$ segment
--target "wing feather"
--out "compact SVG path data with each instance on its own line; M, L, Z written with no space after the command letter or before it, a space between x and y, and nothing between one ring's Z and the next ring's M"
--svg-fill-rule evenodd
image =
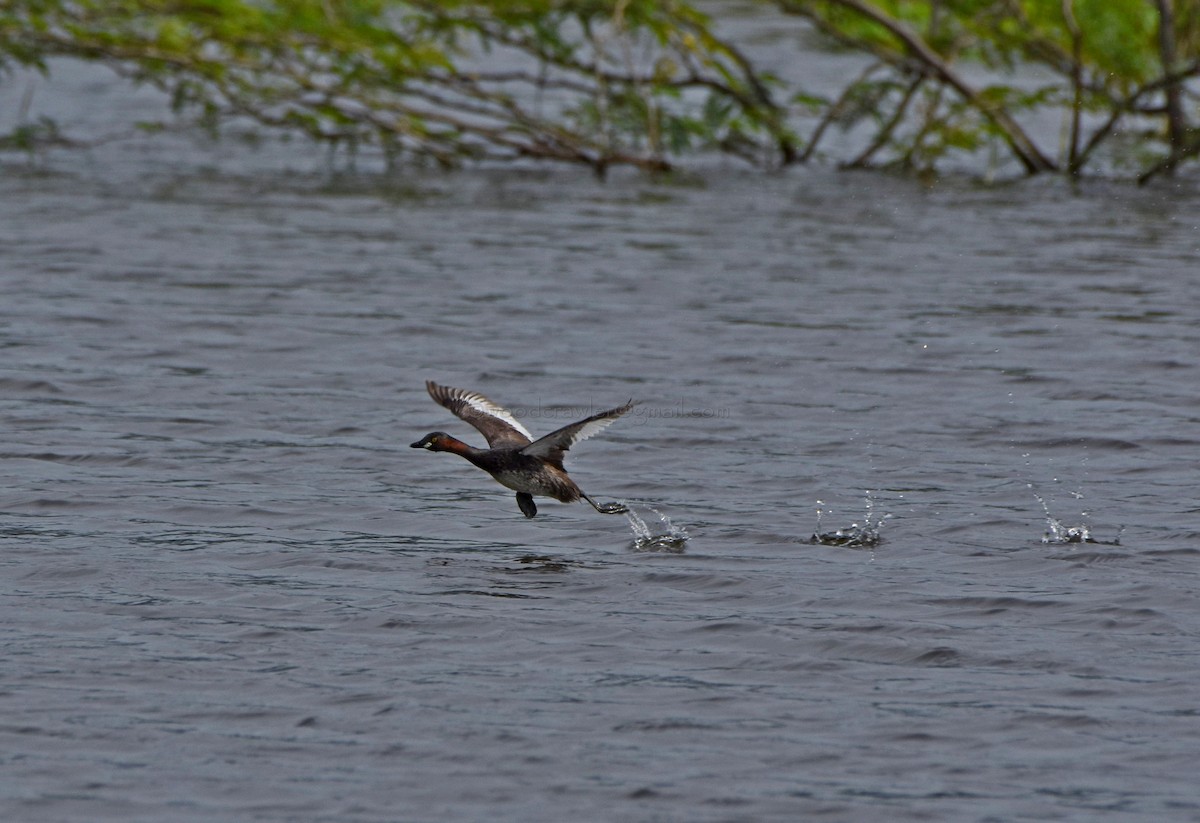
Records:
M506 446L522 446L530 443L532 436L510 411L477 392L439 385L432 381L426 381L426 387L432 399L475 428L483 435L491 447Z
M623 406L599 413L563 427L527 445L522 451L525 454L546 459L560 466L565 452L574 444L598 434L635 406L632 400Z

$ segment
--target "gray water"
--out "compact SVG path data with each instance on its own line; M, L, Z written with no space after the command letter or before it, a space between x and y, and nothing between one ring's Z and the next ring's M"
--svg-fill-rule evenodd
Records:
M771 176L719 164L670 182L623 175L603 184L576 170L383 175L330 166L302 145L253 148L161 137L3 160L0 182L0 818L13 821L831 821L1200 820L1195 761L1200 748L1197 449L1200 444L1200 187L1194 177L1147 188L1041 180L989 187L954 178L925 189L912 180L812 169ZM635 397L638 409L568 455L573 477L597 500L627 500L650 527L688 536L681 550L640 551L628 520L546 500L534 521L521 516L510 493L461 459L407 448L431 429L482 440L425 396L424 379L478 390L514 409L536 434ZM36 100L113 131L146 101L104 75L80 68ZM884 540L872 550L810 544L813 530L862 523L869 491ZM1043 543L1049 522L1035 493L1065 527L1087 527L1099 543Z

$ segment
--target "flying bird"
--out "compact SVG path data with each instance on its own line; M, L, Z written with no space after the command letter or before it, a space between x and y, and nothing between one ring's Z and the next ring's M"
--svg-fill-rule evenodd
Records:
M443 432L432 432L410 446L436 452L451 452L465 458L506 487L515 491L517 504L527 519L538 514L533 495L549 497L567 504L584 499L600 513L617 514L626 512L628 508L618 503L599 504L581 490L563 468L563 456L571 446L600 432L633 407L633 402L591 416L563 427L536 440L510 411L476 392L439 385L432 381L426 381L426 389L435 401L478 430L487 440L489 449L476 448Z

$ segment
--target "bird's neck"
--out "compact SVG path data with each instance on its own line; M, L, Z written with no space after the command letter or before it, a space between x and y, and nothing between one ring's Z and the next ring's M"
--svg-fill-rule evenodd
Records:
M442 448L440 450L455 453L469 460L485 451L472 446L462 441L452 437L445 437L441 444Z

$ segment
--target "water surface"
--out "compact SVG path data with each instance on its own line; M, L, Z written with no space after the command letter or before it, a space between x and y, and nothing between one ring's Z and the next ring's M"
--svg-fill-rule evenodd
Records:
M1200 742L1197 483L1200 283L1200 192L1193 178L1148 188L1038 180L995 187L810 170L772 176L719 165L673 181L619 176L604 185L575 170L381 175L332 171L302 146L247 148L167 138L4 160L0 185L0 598L3 818L22 821L771 820L1200 820L1193 765ZM591 496L657 508L689 534L683 553L635 551L626 520L548 501L527 521L507 491L456 457L410 450L406 445L434 428L481 442L423 393L424 379L480 390L517 411L536 434L634 396L639 409L570 453L567 467ZM146 104L104 76L82 70L65 81L84 122ZM819 506L829 528L863 519L867 490L887 519L875 550L809 544ZM1052 544L1032 485L1056 517L1120 544Z

